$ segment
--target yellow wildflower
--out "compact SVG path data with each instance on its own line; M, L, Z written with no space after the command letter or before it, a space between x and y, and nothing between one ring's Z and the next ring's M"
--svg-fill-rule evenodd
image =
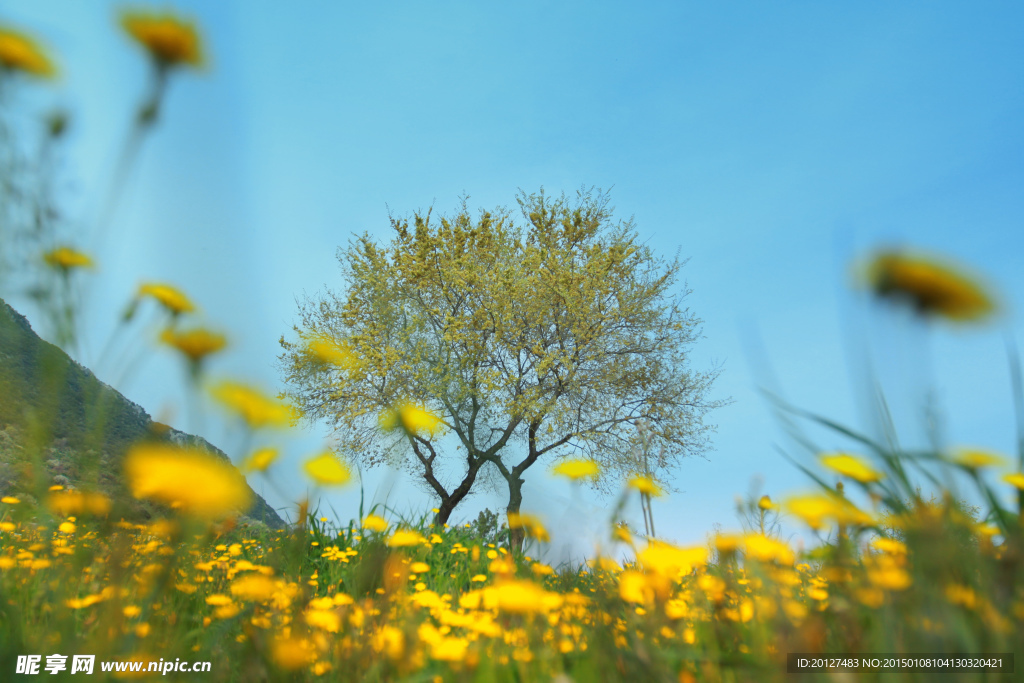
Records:
M819 458L825 467L840 474L851 478L862 483L868 483L880 481L884 474L875 470L864 459L845 453L822 454Z
M105 595L100 594L87 595L83 598L77 598L66 600L66 605L73 609L82 609L101 602L105 599Z
M251 493L242 475L229 464L198 449L182 448L171 445L144 444L132 448L125 457L124 464L128 484L134 497L153 499L199 517L216 518L248 509L252 502Z
M868 284L878 297L908 300L921 315L934 314L955 321L969 321L983 319L995 310L994 300L981 286L956 270L931 259L918 256L910 256L894 251L885 251L877 254L867 267L866 278Z
M970 586L955 583L947 585L945 593L950 603L962 606L968 609L974 609L978 603L977 597L974 591Z
M749 558L753 558L763 562L772 561L791 566L795 560L794 554L787 544L760 534L749 534L743 537L743 547L745 555Z
M305 619L308 625L333 633L337 633L340 629L341 621L339 616L335 611L315 610L310 610L305 613Z
M316 653L313 645L309 640L292 637L275 640L271 648L272 657L277 666L287 670L294 670L306 666L314 660Z
M894 555L907 555L907 550L906 545L898 540L881 537L873 540L870 544L877 550Z
M0 503L10 504L13 505L18 504L21 502L18 498L11 496L5 496L0 499Z
M161 15L137 12L125 12L121 18L121 23L126 32L146 50L159 65L168 67L183 64L199 67L204 63L199 37L193 25L169 14Z
M164 343L177 349L191 361L197 363L209 355L223 349L227 345L226 336L201 328L195 328L187 331L179 331L172 329L165 329L162 333L160 338Z
M1024 490L1024 474L1020 473L1013 473L1002 476L1003 480L1021 490Z
M70 247L63 246L44 253L43 258L46 263L51 266L66 271L68 271L74 268L90 267L94 264L89 256Z
M268 600L274 595L276 588L274 581L267 576L257 573L246 573L232 582L230 589L232 595L244 601L259 602Z
M641 493L654 497L660 497L664 495L664 491L652 478L638 475L631 478L628 482L628 486Z
M244 471L266 471L271 464L279 458L279 449L271 447L264 447L253 452L246 461L243 467Z
M425 573L430 571L430 566L423 562L415 562L410 565L410 571L414 573L419 574Z
M362 522L362 527L371 531L378 532L386 530L390 524L383 518L374 514L370 514L365 517Z
M0 67L14 71L20 71L36 77L47 78L54 76L56 72L55 67L36 42L21 33L5 28L0 28Z
M344 368L351 368L358 364L354 355L348 344L341 344L327 337L320 336L310 340L307 344L307 350L312 356L321 362Z
M626 602L637 604L647 604L653 602L654 596L654 592L649 583L646 575L640 572L630 570L622 573L619 578L619 594L621 599Z
M221 594L210 594L205 600L206 604L213 606L223 606L231 604L232 600L229 596Z
M724 554L734 552L739 548L742 543L743 539L741 535L733 533L720 533L715 535L713 542L717 551Z
M599 477L600 469L596 462L585 460L566 460L553 468L552 472L557 475L563 476L575 481L586 478L595 480Z
M390 547L405 547L417 545L424 543L426 539L417 532L410 530L396 530L388 540L386 544Z
M50 494L47 499L47 507L56 514L65 517L72 515L89 514L100 516L107 514L111 506L111 501L106 496L96 493L85 493L77 491L62 491Z
M900 562L893 555L882 554L865 558L865 568L868 579L875 587L887 590L904 590L911 585L912 579Z
M503 580L490 589L484 589L493 591L498 609L503 612L518 614L532 613L546 611L560 607L562 599L558 594L548 592L538 585L530 581L524 580Z
M269 397L254 388L235 382L223 382L212 389L212 395L229 409L239 414L251 428L272 427L286 427L298 418L298 413L293 407L284 402Z
M675 578L680 574L687 574L695 567L705 564L707 560L707 548L701 547L679 548L670 544L658 541L650 541L648 546L637 553L637 560L646 570L658 573L671 578Z
M443 636L431 645L431 657L436 660L454 662L458 662L465 659L469 643L467 639L456 637L447 637Z
M376 652L383 653L393 660L397 660L403 655L405 646L405 637L403 631L393 626L385 625L375 632L371 639L371 645Z
M547 531L543 524L538 517L530 514L510 512L507 516L509 528L514 529L523 528L527 535L542 542L548 542L550 539Z
M758 502L758 507L762 510L769 511L776 508L769 495L762 495Z
M322 485L337 486L346 484L352 478L349 470L332 451L326 451L318 456L306 462L304 469L309 477L318 484Z
M951 458L954 463L970 469L978 469L986 467L1001 467L1007 464L1005 458L995 453L978 449L968 448L962 448L954 451Z
M158 302L174 315L195 311L195 307L186 295L178 289L170 285L162 283L144 283L138 290L138 297L149 296Z
M425 432L433 435L442 429L443 425L440 419L429 411L412 404L404 404L383 414L380 419L381 428L387 431L392 431L400 427L410 434L419 435Z
M847 501L831 495L821 494L811 494L804 496L790 498L784 505L788 512L800 518L811 527L815 529L824 529L826 521L831 521L841 524L867 524L871 522L871 517Z

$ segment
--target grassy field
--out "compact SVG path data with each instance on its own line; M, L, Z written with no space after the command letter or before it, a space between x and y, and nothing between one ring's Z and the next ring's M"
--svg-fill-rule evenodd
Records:
M91 654L99 661L211 662L210 680L523 681L753 681L786 679L787 653L1010 653L1018 648L1024 611L1016 543L1008 533L974 522L949 499L915 504L897 523L898 531L863 545L873 521L825 496L791 502L819 526L844 521L836 541L801 556L781 541L759 533L715 537L711 547L680 548L617 534L621 547L636 547L636 561L622 565L612 557L596 558L586 566L553 568L507 548L501 532L471 525L436 530L424 521L396 526L375 515L338 530L310 512L305 523L280 533L201 523L177 516L140 526L106 519L81 498L51 503L61 514L30 508L8 496L2 504L0 571L0 667L10 674L23 654ZM1009 680L1006 674L944 673L943 680ZM933 673L902 673L883 680L932 680ZM834 674L805 674L806 680L842 680ZM184 679L201 680L200 674L171 673Z

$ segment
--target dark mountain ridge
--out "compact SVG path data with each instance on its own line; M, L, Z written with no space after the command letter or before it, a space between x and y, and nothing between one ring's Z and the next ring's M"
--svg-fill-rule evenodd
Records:
M95 377L92 372L69 357L64 351L38 337L27 320L0 298L0 495L29 495L43 486L58 485L101 492L113 500L116 513L125 514L128 521L144 521L160 514L157 506L131 497L121 476L121 461L128 448L143 440L200 448L228 462L228 456L201 437L187 434L153 421L144 409ZM254 491L252 508L241 512L240 522L257 521L276 529L285 526L281 517Z

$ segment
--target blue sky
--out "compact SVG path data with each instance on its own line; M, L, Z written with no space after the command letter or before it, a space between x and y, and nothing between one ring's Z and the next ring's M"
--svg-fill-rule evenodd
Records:
M174 4L200 24L211 63L203 73L179 73L172 83L160 125L147 140L114 219L91 300L87 338L94 355L135 286L145 278L177 282L201 304L204 320L229 332L233 350L210 366L215 375L243 377L277 391L277 340L295 321L295 297L341 286L335 249L363 230L388 240L388 210L403 216L417 209L453 210L464 191L474 207L512 206L517 189L572 192L582 185L610 188L618 216L634 216L641 239L666 258L690 258L682 273L693 292L687 303L704 322L704 337L692 351L694 367L724 366L711 397L735 399L709 419L719 427L709 458L682 461L674 485L682 492L654 505L659 532L681 542L701 542L714 523L735 529L734 497L748 491L755 476L773 497L811 484L775 451L787 440L755 389L770 367L787 399L852 425L866 424L856 397L863 378L857 349L867 343L901 416L927 384L939 391L950 441L1013 452L1013 422L1003 334L1023 337L1019 320L1024 172L1024 12L1017 3L742 3L236 2ZM58 60L63 76L55 86L35 86L22 97L29 107L65 106L74 114L64 177L65 202L86 245L127 124L146 83L145 62L115 25L115 2L0 2L0 17L40 37ZM850 260L876 245L896 243L930 249L975 267L1001 295L1010 313L984 329L957 330L939 326L926 332L867 306L848 289ZM537 469L529 474L525 506L549 517L563 553L582 553L599 530L609 501L570 489ZM188 430L181 368L160 352L120 387L153 414ZM304 494L298 464L325 442L322 429L291 437L277 476L288 497ZM389 497L401 510L426 509L430 500L401 477ZM500 495L481 494L457 510L456 519L501 506ZM343 519L355 515L359 495L350 488L328 498ZM230 453L240 440L211 419L201 430ZM384 496L386 472L367 477L367 495ZM822 448L845 446L824 434Z

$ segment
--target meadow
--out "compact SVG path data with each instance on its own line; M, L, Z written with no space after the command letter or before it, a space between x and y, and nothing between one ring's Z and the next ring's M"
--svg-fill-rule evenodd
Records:
M290 523L280 530L240 516L254 500L240 472L273 483L278 462L273 448L240 454L235 467L197 445L141 439L125 447L119 466L126 497L148 504L144 512L99 483L95 469L60 481L47 474L50 426L67 416L35 413L16 437L20 464L0 494L0 679L20 680L33 672L75 680L74 655L94 655L93 676L144 680L277 681L770 681L791 679L789 654L830 661L845 655L899 658L887 672L849 673L836 668L802 673L798 680L935 680L1011 680L1024 623L1024 475L1020 462L986 450L902 449L895 438L879 439L779 402L780 415L828 429L857 446L849 452L822 452L807 441L807 454L829 472L828 480L806 469L817 493L750 500L742 533L709 533L707 543L686 548L633 532L616 517L630 499L662 496L659 483L639 474L623 482L610 513L605 544L582 564L551 566L542 560L549 535L541 520L526 514L435 526L429 509L414 519L378 505L340 527L317 508L317 500L296 501ZM152 282L135 291L124 320L148 306L161 322L160 344L179 354L194 391L207 393L251 431L294 424L298 414L286 402L237 383L208 384L203 361L226 348L224 336L190 322L194 302L176 285ZM993 296L954 268L934 259L898 252L878 252L864 272L865 291L882 305L910 306L921 319L972 324L994 314ZM29 234L24 277L39 279L38 301L56 344L74 350L80 289L95 257L76 248L74 239L44 231ZM152 89L142 100L127 149L155 123L167 81L203 60L196 28L167 15L125 14L122 26L153 66ZM36 87L54 72L50 59L29 35L5 28L0 31L0 87ZM307 460L303 473L317 488L345 487L358 496L351 468L327 451ZM382 428L415 433L433 426L428 412L408 406L382 421ZM820 544L802 550L780 538L777 521L782 513L816 533ZM44 369L35 405L58 404L65 372ZM564 461L556 471L580 485L603 474L593 462ZM973 508L953 493L948 474L970 483L985 506ZM140 672L104 670L106 664L142 663ZM4 232L0 246L13 255L16 234ZM331 349L313 349L326 363L335 362ZM207 671L186 670L195 662L210 663ZM14 414L9 394L0 415ZM920 494L921 481L936 493ZM53 120L48 135L61 135Z

